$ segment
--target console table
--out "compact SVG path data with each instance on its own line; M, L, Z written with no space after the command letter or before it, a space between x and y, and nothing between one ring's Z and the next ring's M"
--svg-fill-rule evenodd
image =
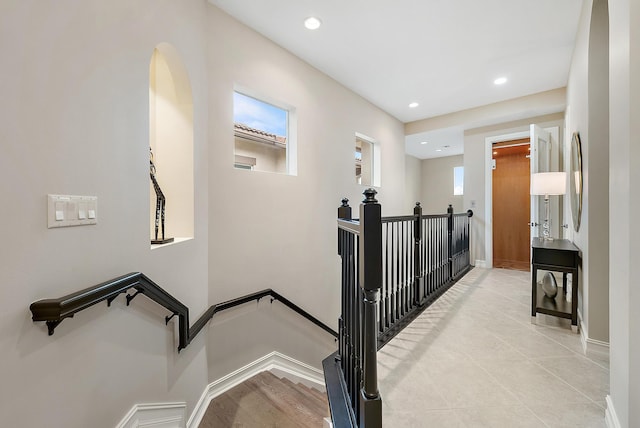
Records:
M535 322L537 312L571 320L571 327L574 332L578 333L577 314L578 292L578 270L580 259L580 251L571 241L564 239L557 239L552 241L534 238L532 242L532 303L531 310L532 322ZM563 273L562 292L552 299L546 296L541 286L537 282L537 273L538 269ZM572 295L571 302L566 302L567 276L570 272L572 276Z

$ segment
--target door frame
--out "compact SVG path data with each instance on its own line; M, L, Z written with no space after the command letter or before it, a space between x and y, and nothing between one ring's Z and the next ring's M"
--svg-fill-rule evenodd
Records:
M511 133L487 137L485 139L485 234L485 258L483 266L476 261L476 266L488 268L493 268L493 209L492 205L493 197L492 168L492 153L493 143L530 137L530 128L522 131ZM557 150L557 146L559 143L560 132L559 125L542 129L550 132L552 141L552 158L553 156L553 150Z

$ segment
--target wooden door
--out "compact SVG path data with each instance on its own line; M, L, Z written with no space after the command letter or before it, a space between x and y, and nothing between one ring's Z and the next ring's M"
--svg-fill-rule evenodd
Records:
M494 144L493 157L495 164L493 175L493 266L499 268L515 269L528 271L530 267L530 228L528 224L530 220L530 167L528 139Z

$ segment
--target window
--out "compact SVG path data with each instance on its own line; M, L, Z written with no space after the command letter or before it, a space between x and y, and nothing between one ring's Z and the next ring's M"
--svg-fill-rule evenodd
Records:
M373 175L373 144L370 142L360 138L356 137L355 150L355 167L356 183L364 185L372 185L373 181L372 179Z
M240 169L253 170L253 169L256 164L256 159L252 157L243 156L239 155L235 155L235 159L234 166L235 168Z
M460 166L459 167L455 167L453 168L454 178L454 195L463 195L464 172L464 167Z
M238 91L234 91L234 119L235 153L234 168L259 171L295 174L295 150L292 150L292 131L291 123L292 109L285 107L283 104L265 101Z
M362 134L356 133L355 138L355 150L354 154L356 183L366 186L380 186L380 151L379 144L374 140Z

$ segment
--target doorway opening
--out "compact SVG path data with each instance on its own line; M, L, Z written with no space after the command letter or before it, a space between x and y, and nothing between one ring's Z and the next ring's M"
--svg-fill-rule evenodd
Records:
M493 267L529 271L530 265L530 229L528 225L530 217L530 197L529 193L530 179L530 138L525 138L492 143L492 216L494 225L493 230Z

